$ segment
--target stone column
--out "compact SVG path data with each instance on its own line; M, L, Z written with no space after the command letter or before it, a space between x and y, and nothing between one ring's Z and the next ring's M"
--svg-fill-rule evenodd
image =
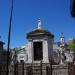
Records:
M43 62L45 63L49 63L48 54L48 42L49 41L45 40L43 42Z
M33 44L32 39L29 39L28 46L28 51L27 49L28 57L28 63L32 63L33 59Z

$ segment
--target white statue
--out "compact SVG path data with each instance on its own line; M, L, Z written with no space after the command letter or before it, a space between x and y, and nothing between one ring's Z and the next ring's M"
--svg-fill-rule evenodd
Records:
M64 55L65 49L65 44L64 37L63 33L61 33L60 44L61 42L59 51L60 59L60 64L64 64L65 54Z
M38 19L38 29L42 29L42 23L41 19Z
M16 61L16 52L14 48L13 51L12 49L10 54L12 55L10 55L11 59L11 64L14 64Z
M64 64L65 54L64 56L64 51L61 47L59 51L60 60L60 64Z
M66 62L73 62L74 57L73 54L72 54L68 52L66 53L65 54L66 58Z

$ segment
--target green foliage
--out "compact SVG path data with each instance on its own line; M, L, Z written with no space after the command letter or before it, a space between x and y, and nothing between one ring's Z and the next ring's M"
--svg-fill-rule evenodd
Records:
M75 44L68 44L68 48L75 53Z
M18 52L22 49L20 48L16 48L16 53L20 53Z

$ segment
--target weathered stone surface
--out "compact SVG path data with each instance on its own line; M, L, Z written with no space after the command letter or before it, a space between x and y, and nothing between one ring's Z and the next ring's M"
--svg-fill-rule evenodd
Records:
M68 75L68 65L53 65L52 68L52 75Z

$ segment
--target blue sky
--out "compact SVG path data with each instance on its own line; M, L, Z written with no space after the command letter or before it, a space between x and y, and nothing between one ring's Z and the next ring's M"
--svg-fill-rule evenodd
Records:
M49 31L55 35L55 36L54 40L56 41L60 41L60 36L61 32L63 32L65 37L65 41L66 40L70 38L75 37L75 19L71 17L70 10L70 0L14 0L14 7L12 22L11 42L10 47L19 47L26 44L27 43L26 34L28 32L36 28L37 28L38 17L39 18L41 18L43 23L43 27L44 29L48 29ZM10 12L11 4L11 0L0 0L0 35L2 36L2 40L6 43L5 46L6 48L7 46L8 30L9 22Z

